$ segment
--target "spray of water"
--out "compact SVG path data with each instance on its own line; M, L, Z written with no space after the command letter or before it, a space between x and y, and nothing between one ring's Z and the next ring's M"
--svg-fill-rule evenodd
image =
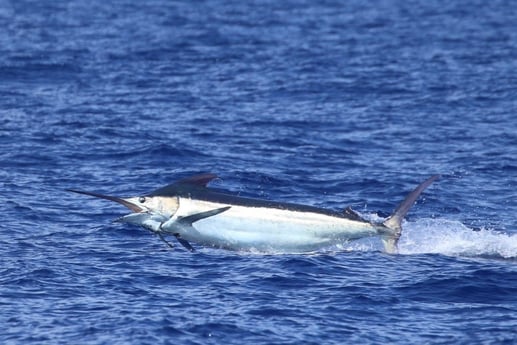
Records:
M427 254L439 254L451 256L482 257L508 259L517 259L517 233L507 233L484 228L475 230L458 221L453 220L424 218L417 220L403 223L403 233L399 243L399 253L404 255ZM382 246L377 239L365 239L346 244L341 249L353 251L361 251L382 250ZM378 222L382 219L376 215L362 215L369 220Z
M496 257L508 259L513 259L517 258L517 234L504 233L488 229L474 230L466 226L462 222L443 219L421 219L414 222L407 222L405 225L405 232L399 243L399 250L401 254L412 254L433 253L458 256L492 257Z

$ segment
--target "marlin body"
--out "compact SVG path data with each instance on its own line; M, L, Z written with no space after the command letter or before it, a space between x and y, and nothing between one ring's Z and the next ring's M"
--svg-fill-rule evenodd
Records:
M70 191L118 202L134 212L117 220L142 226L154 233L172 247L170 243L165 240L164 235L172 235L187 249L193 251L190 242L205 246L235 250L267 252L292 253L312 252L327 247L366 237L380 236L388 253L396 253L398 240L401 234L401 221L419 196L439 175L432 176L411 192L390 217L381 223L374 223L364 219L348 207L343 213L310 206L239 197L208 188L207 184L218 176L211 174L202 174L181 180L142 196L122 198L75 190Z

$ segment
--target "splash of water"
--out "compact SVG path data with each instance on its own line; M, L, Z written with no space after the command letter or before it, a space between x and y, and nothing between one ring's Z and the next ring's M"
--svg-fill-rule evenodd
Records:
M403 221L403 232L399 244L399 253L407 255L424 254L439 254L451 256L480 257L488 258L517 259L517 233L506 233L485 228L475 230L455 220L423 218L418 220L409 222ZM366 238L361 240L348 243L340 247L341 250L354 251L362 251L383 250L379 238ZM361 214L365 218L374 222L380 223L383 219L376 214Z
M505 233L488 229L473 230L462 223L457 221L442 219L421 219L414 222L406 222L404 225L404 232L399 243L399 250L401 254L418 254L431 253L455 256L484 257L496 257L508 259L517 259L517 234Z

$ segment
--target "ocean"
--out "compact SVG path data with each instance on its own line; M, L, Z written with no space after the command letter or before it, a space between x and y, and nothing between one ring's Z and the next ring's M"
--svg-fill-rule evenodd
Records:
M506 1L330 1L165 1L56 1L0 1L0 194L3 198L0 229L0 344L517 344L517 3ZM241 196L310 205L338 211L350 206L368 219L386 218L411 189L434 173L442 177L426 190L407 215L397 256L386 254L378 237L348 242L307 254L236 252L198 246L193 254L178 246L172 249L143 228L112 222L128 212L120 205L67 192L71 188L122 196L140 195L182 178L207 171L221 177L210 185Z

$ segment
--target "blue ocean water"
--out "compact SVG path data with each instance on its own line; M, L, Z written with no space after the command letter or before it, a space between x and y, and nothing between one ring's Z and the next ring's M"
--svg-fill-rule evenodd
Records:
M375 344L513 344L517 342L517 99L517 3L505 1L220 1L16 1L0 0L0 194L3 198L0 228L0 344L337 344L352 343ZM179 248L171 250L144 229L111 222L128 211L114 204L65 192L67 187L125 196L137 195L198 172L214 172L222 178L212 185L245 196L300 203L338 210L348 205L370 218L387 216L413 187L435 172L443 175L411 209L404 226L399 255L384 255L379 239L367 239L305 255L283 255L233 252L199 247L194 255Z

